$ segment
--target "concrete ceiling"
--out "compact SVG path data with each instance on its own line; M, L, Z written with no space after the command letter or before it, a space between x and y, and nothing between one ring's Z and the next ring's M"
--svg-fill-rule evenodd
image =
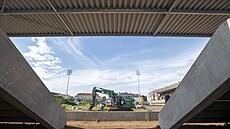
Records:
M194 117L187 122L190 123L198 123L203 122L201 123L210 122L229 122L230 120L230 115L229 117L230 111L230 91L229 91L222 96L216 100L215 100L208 106ZM228 82L229 83L228 85L230 86L230 83Z
M0 23L5 32L10 36L174 36L197 37L210 37L221 23L230 17L230 0L19 0L0 0Z
M11 104L7 101L0 97L0 121L3 122L36 122L38 121L34 120L30 117L18 109L18 108Z

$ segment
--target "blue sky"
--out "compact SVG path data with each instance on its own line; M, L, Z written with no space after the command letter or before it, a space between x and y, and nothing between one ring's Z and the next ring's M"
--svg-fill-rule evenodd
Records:
M208 38L180 38L158 37L13 37L11 39L16 46L51 92L65 93L66 89L67 79L66 71L69 69L73 70L73 74L70 77L69 90L69 94L74 95L81 92L90 92L94 86L101 87L114 90L116 92L127 92L138 93L136 70L141 70L140 80L141 94L147 95L147 93L154 89L160 88L182 80L185 75L208 41Z

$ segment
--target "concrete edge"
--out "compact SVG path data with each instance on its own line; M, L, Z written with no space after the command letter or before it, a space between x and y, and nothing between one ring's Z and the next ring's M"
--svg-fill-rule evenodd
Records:
M27 62L11 41L5 33L0 29L0 69L0 89L1 89L0 93L1 97L35 120L39 122L47 128L63 128L66 123L66 114L64 110L57 104L54 98L47 88L40 79Z

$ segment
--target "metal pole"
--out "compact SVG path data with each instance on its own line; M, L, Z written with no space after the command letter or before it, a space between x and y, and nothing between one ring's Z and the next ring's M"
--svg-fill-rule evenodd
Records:
M69 81L70 75L68 75L67 87L66 92L66 100L68 95L68 91Z
M138 85L139 97L139 104L140 102L140 88L139 75L141 75L139 70L136 70L136 74L138 78Z
M47 0L47 1L53 10L56 14L59 19L68 31L73 37L74 34L73 33L68 26L61 16L57 11L53 4L52 4L50 0Z
M139 78L139 74L138 76L138 85L139 97L139 102L140 100L140 85Z

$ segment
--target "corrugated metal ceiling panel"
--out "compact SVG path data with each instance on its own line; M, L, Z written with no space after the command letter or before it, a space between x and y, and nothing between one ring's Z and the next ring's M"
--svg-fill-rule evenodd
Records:
M28 34L34 35L39 34L69 34L64 28L63 26L56 17L56 15L11 15L13 16L9 15L8 16L4 16L4 17L2 20L3 29L8 33L11 34L21 35Z
M0 12L0 23L1 25L8 35L13 36L23 35L27 36L62 35L119 35L158 36L164 35L171 36L211 36L217 27L224 21L230 17L230 0L19 0L0 0L0 7L2 8Z
M119 9L127 8L138 9L144 9L148 8L163 9L167 9L170 4L173 0L166 0L168 1L162 0L51 0L55 8L60 9L71 9L75 8L80 9L112 9L110 8ZM35 10L42 9L51 9L51 8L46 0L7 0L5 8L7 10L26 10L31 9Z
M228 0L178 0L177 4L175 5L174 9L181 10L204 10L219 11L217 10L229 11L230 9L230 1Z
M144 13L143 14L139 13L138 14L132 13L97 13L95 14L65 14L61 15L66 19L67 24L68 22L72 29L72 31L76 34L80 34L87 33L85 34L100 33L122 33L122 34L126 33L147 34L151 34L156 28L159 22L159 21L163 16L162 14L158 14Z
M219 16L211 15L213 16L201 15L170 15L168 19L166 20L168 21L158 34L171 34L175 35L177 34L194 35L198 34L203 35L211 35L224 20L228 18L228 16Z
M162 0L65 0L58 2L55 1L57 0L52 0L52 4L53 3L55 4L53 5L59 9L79 8L88 9L100 8L101 9L109 9L113 8L117 9L126 8L136 8L140 9L145 8L159 8L157 9L167 8L168 4L173 0L166 0L168 1Z
M5 4L4 10L44 10L51 9L51 8L47 1L45 0L7 0Z

